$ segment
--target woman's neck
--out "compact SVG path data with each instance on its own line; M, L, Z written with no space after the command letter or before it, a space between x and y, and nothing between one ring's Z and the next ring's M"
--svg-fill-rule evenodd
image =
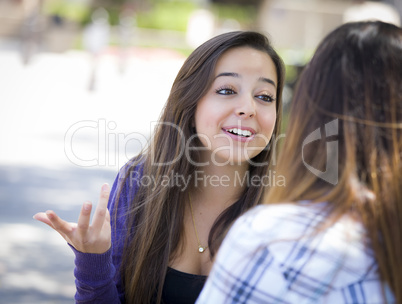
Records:
M227 207L238 199L243 191L247 186L247 181L248 163L238 165L210 165L198 167L194 173L193 178L193 195L198 197L199 201L207 202L212 205L226 205L221 207Z

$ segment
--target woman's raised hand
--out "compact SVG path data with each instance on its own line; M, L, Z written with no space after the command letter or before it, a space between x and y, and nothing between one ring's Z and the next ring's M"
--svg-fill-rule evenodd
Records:
M110 192L110 188L108 184L104 184L101 189L99 201L93 217L92 224L90 224L90 217L92 208L92 204L89 202L85 202L82 207L78 220L78 223L70 223L63 220L52 211L41 212L34 215L34 219L38 220L48 225L62 235L65 240L77 250L84 253L94 253L98 254L106 252L111 246L111 236L110 215L107 206Z

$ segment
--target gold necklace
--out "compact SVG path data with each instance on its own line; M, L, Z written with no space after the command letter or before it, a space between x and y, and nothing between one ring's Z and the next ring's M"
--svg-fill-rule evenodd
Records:
M191 199L190 192L189 195L189 199L191 212L192 218L194 229L198 244L198 250L201 254L202 253L206 250L207 250L208 246L202 246L199 239L197 230L194 217L193 209Z

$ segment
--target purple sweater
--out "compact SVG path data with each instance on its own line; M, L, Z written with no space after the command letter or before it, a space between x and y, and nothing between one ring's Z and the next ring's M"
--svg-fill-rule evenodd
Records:
M135 194L137 187L136 179L130 179L129 177L123 185L127 165L119 172L112 187L109 200L108 207L111 214L112 238L112 247L106 252L102 254L92 254L79 252L70 246L75 254L75 269L74 271L76 287L76 293L75 297L76 303L98 303L112 304L125 303L123 286L119 269L121 264L124 242L127 230L125 225L126 211ZM121 188L121 193L117 209L115 208L116 202L116 198Z

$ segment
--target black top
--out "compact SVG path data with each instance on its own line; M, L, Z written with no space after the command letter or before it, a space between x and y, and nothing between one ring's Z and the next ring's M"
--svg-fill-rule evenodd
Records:
M194 304L201 291L207 278L207 276L191 274L179 271L169 267L166 276L163 288L162 295L162 300L164 304Z

